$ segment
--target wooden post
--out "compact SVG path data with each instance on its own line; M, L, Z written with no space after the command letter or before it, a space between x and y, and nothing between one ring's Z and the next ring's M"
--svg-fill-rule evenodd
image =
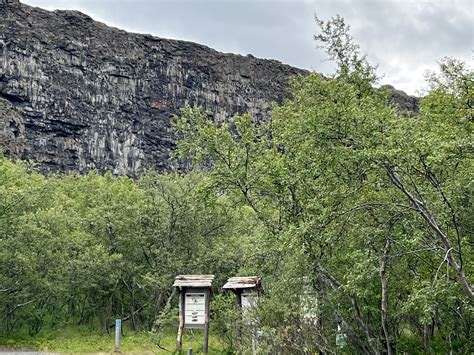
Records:
M119 352L120 351L121 335L121 319L116 319L115 324L115 352Z
M257 354L257 344L256 335L256 331L254 327L252 327L252 354L255 355Z
M239 308L240 310L242 306L242 290L238 289L235 290L236 297L236 301Z
M236 302L240 316L239 318L240 318L237 323L236 332L236 346L239 354L242 353L241 345L242 323L243 319L242 318L242 293L241 289L235 289L236 301Z
M184 325L184 290L180 289L179 292L179 323L177 335L177 340L176 347L178 351L181 351L182 347L182 340Z
M204 342L203 353L206 354L208 353L209 332L209 305L210 293L209 288L206 292L205 309L205 315L204 334Z

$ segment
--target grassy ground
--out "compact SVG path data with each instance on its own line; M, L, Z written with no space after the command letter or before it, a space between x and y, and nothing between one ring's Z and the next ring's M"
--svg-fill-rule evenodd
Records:
M33 337L26 335L17 335L10 337L0 337L0 349L15 348L50 352L91 354L110 353L114 352L114 333L108 334L104 332L97 332L82 328L69 328L53 331L44 331ZM130 354L169 354L176 353L175 349L176 333L170 330L163 335L151 333L134 333L126 330L122 338L121 349L121 353ZM202 331L194 331L186 331L183 340L183 349L193 348L193 354L202 353L203 341ZM229 354L219 340L211 335L209 343L209 354Z

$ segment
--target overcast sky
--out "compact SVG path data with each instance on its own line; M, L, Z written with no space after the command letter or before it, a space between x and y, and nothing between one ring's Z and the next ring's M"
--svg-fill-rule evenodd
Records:
M325 73L333 72L333 65L325 60L325 54L317 48L312 36L318 31L313 14L325 20L337 14L342 15L351 26L353 36L372 64L379 64L379 74L384 74L381 84L389 83L410 94L416 94L424 85L424 73L437 67L436 61L445 56L452 56L467 61L472 67L474 42L474 1L469 0L253 0L20 0L25 3L51 10L58 9L73 9L81 11L106 24L135 32L148 33L161 37L187 40L207 45L220 51L253 55L259 57L276 59L294 66Z

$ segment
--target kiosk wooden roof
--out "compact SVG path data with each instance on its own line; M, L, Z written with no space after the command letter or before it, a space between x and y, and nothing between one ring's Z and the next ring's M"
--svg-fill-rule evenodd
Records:
M180 287L178 288L187 287L202 288L211 287L215 276L213 275L177 275L175 279L173 287Z
M251 277L233 277L229 278L227 282L223 287L223 289L228 290L247 289L260 289L261 287L261 277L253 276L249 276Z

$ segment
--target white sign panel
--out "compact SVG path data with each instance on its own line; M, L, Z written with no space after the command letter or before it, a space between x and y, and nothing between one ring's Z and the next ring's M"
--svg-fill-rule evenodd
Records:
M247 309L252 308L256 305L257 301L257 298L255 294L253 293L242 293L241 298L241 304L243 309Z
M242 293L241 296L241 302L243 317L244 323L252 323L251 314L251 309L253 309L257 304L257 296L256 294L252 292L253 293Z
M184 309L185 313L185 323L187 326L192 325L205 325L205 313L206 299L205 293L185 293L185 305Z

